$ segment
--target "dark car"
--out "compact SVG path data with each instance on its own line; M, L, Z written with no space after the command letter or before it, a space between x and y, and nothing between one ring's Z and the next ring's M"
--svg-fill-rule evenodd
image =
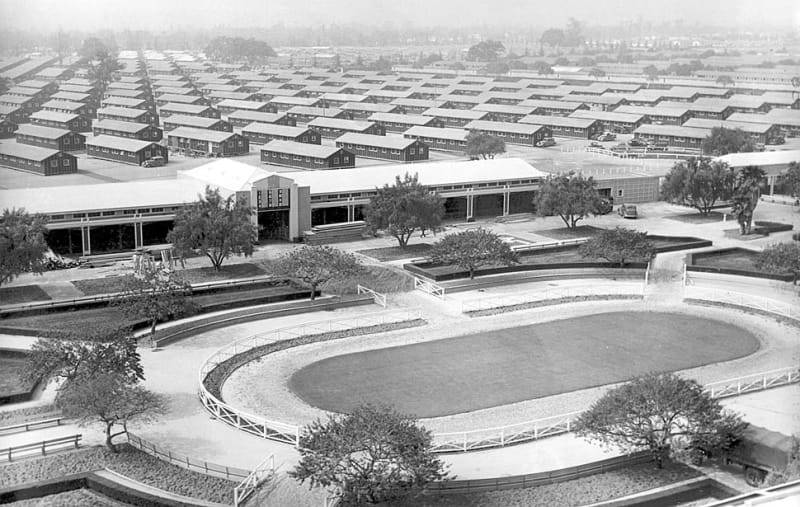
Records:
M613 202L608 199L602 199L597 209L597 214L601 214L604 215L610 213L613 209Z
M618 209L618 213L621 217L634 219L638 218L638 211L636 205L630 205L622 204Z
M544 138L536 143L537 148L538 147L544 147L555 146L556 144L555 140L552 138Z
M141 165L143 167L160 167L166 164L164 157L160 156L156 156L152 158L144 161Z
M645 147L649 144L647 142L640 139L634 138L629 141L628 140L628 145L632 147Z
M597 137L597 140L603 142L612 141L616 140L616 134L615 134L611 132L604 132Z

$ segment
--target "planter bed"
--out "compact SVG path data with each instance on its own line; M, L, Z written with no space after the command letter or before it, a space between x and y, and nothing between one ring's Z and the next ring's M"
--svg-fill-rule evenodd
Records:
M28 354L21 352L14 351L0 350L0 405L29 401L32 397L35 390L39 382L24 380L23 374L27 367L27 360Z
M40 301L46 301L51 300L51 297L37 285L24 285L26 286L6 287L0 288L0 300L4 306L5 305L19 304Z
M429 252L432 247L430 244L423 243L409 245L404 249L398 246L392 247L367 249L363 250L358 250L357 253L367 256L382 262L398 260L424 256Z
M790 273L774 273L760 270L754 265L759 252L736 247L696 253L688 255L687 270L696 272L717 273L760 278L790 282L794 280L794 275Z
M564 297L553 299L527 302L479 310L463 312L470 317L479 317L524 310L546 306L559 305L567 303L595 301L624 300L639 300L643 299L643 295L631 294L621 294L617 295L589 295Z
M619 268L618 263L612 263L600 258L587 258L580 255L579 251L580 245L563 245L526 251L522 249L518 251L520 258L520 264L509 266L489 266L478 269L475 274L476 276L537 270L579 268ZM437 281L442 281L469 277L468 272L454 265L438 265L427 261L405 264L404 268L412 273ZM656 253L667 252L711 246L712 242L707 240L691 237L676 237L655 235L649 237L653 243ZM642 260L626 262L625 268L645 268L648 264Z
M233 489L238 483L223 479L211 477L170 464L123 444L119 453L113 453L103 447L94 447L38 458L26 459L9 463L0 464L0 483L7 489L32 482L58 479L64 476L108 468L129 478L172 493L214 502L233 504Z

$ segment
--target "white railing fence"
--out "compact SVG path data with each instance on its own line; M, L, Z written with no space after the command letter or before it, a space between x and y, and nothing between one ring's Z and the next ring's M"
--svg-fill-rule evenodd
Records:
M800 379L800 368L792 367L788 367L780 369L732 379L710 383L705 386L707 392L714 398L721 398L735 396L751 392L797 383Z
M414 276L414 286L415 290L420 290L424 292L439 298L439 299L445 300L445 288L431 281L422 279Z
M270 455L255 468L239 485L234 488L234 506L238 507L252 495L261 484L273 476L275 471L274 455Z
M382 294L367 287L363 286L359 284L357 287L357 291L358 295L364 294L368 294L372 296L375 303L385 308L387 307L387 294Z
M692 299L703 300L738 306L775 314L781 316L800 321L800 304L794 304L754 295L706 287L701 287L696 285L696 281L687 278L684 287L684 299Z
M299 426L272 420L246 412L230 405L214 396L205 386L206 377L218 366L229 359L253 349L283 340L337 331L345 331L374 326L411 321L420 318L420 312L415 309L382 312L312 323L272 330L236 340L216 351L204 362L199 371L199 380L198 395L203 406L218 419L241 430L263 438L298 445L300 432Z

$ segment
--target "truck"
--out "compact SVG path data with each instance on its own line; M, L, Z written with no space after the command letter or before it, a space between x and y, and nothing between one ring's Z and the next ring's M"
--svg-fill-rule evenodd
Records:
M694 455L693 463L699 465L707 458L717 459L724 464L740 468L743 472L745 480L748 484L754 487L760 487L769 472L778 472L784 470L797 452L797 440L790 436L755 425L749 425L744 431L742 438L725 451L719 452L719 456L713 456L707 449L697 448L698 453Z

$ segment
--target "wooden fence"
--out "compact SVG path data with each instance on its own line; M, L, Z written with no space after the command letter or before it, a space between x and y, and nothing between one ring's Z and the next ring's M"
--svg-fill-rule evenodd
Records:
M46 440L39 442L16 446L0 449L0 453L5 457L7 461L11 461L16 457L28 457L39 454L45 455L49 452L53 452L65 450L71 448L78 448L82 437L81 433L74 435Z

